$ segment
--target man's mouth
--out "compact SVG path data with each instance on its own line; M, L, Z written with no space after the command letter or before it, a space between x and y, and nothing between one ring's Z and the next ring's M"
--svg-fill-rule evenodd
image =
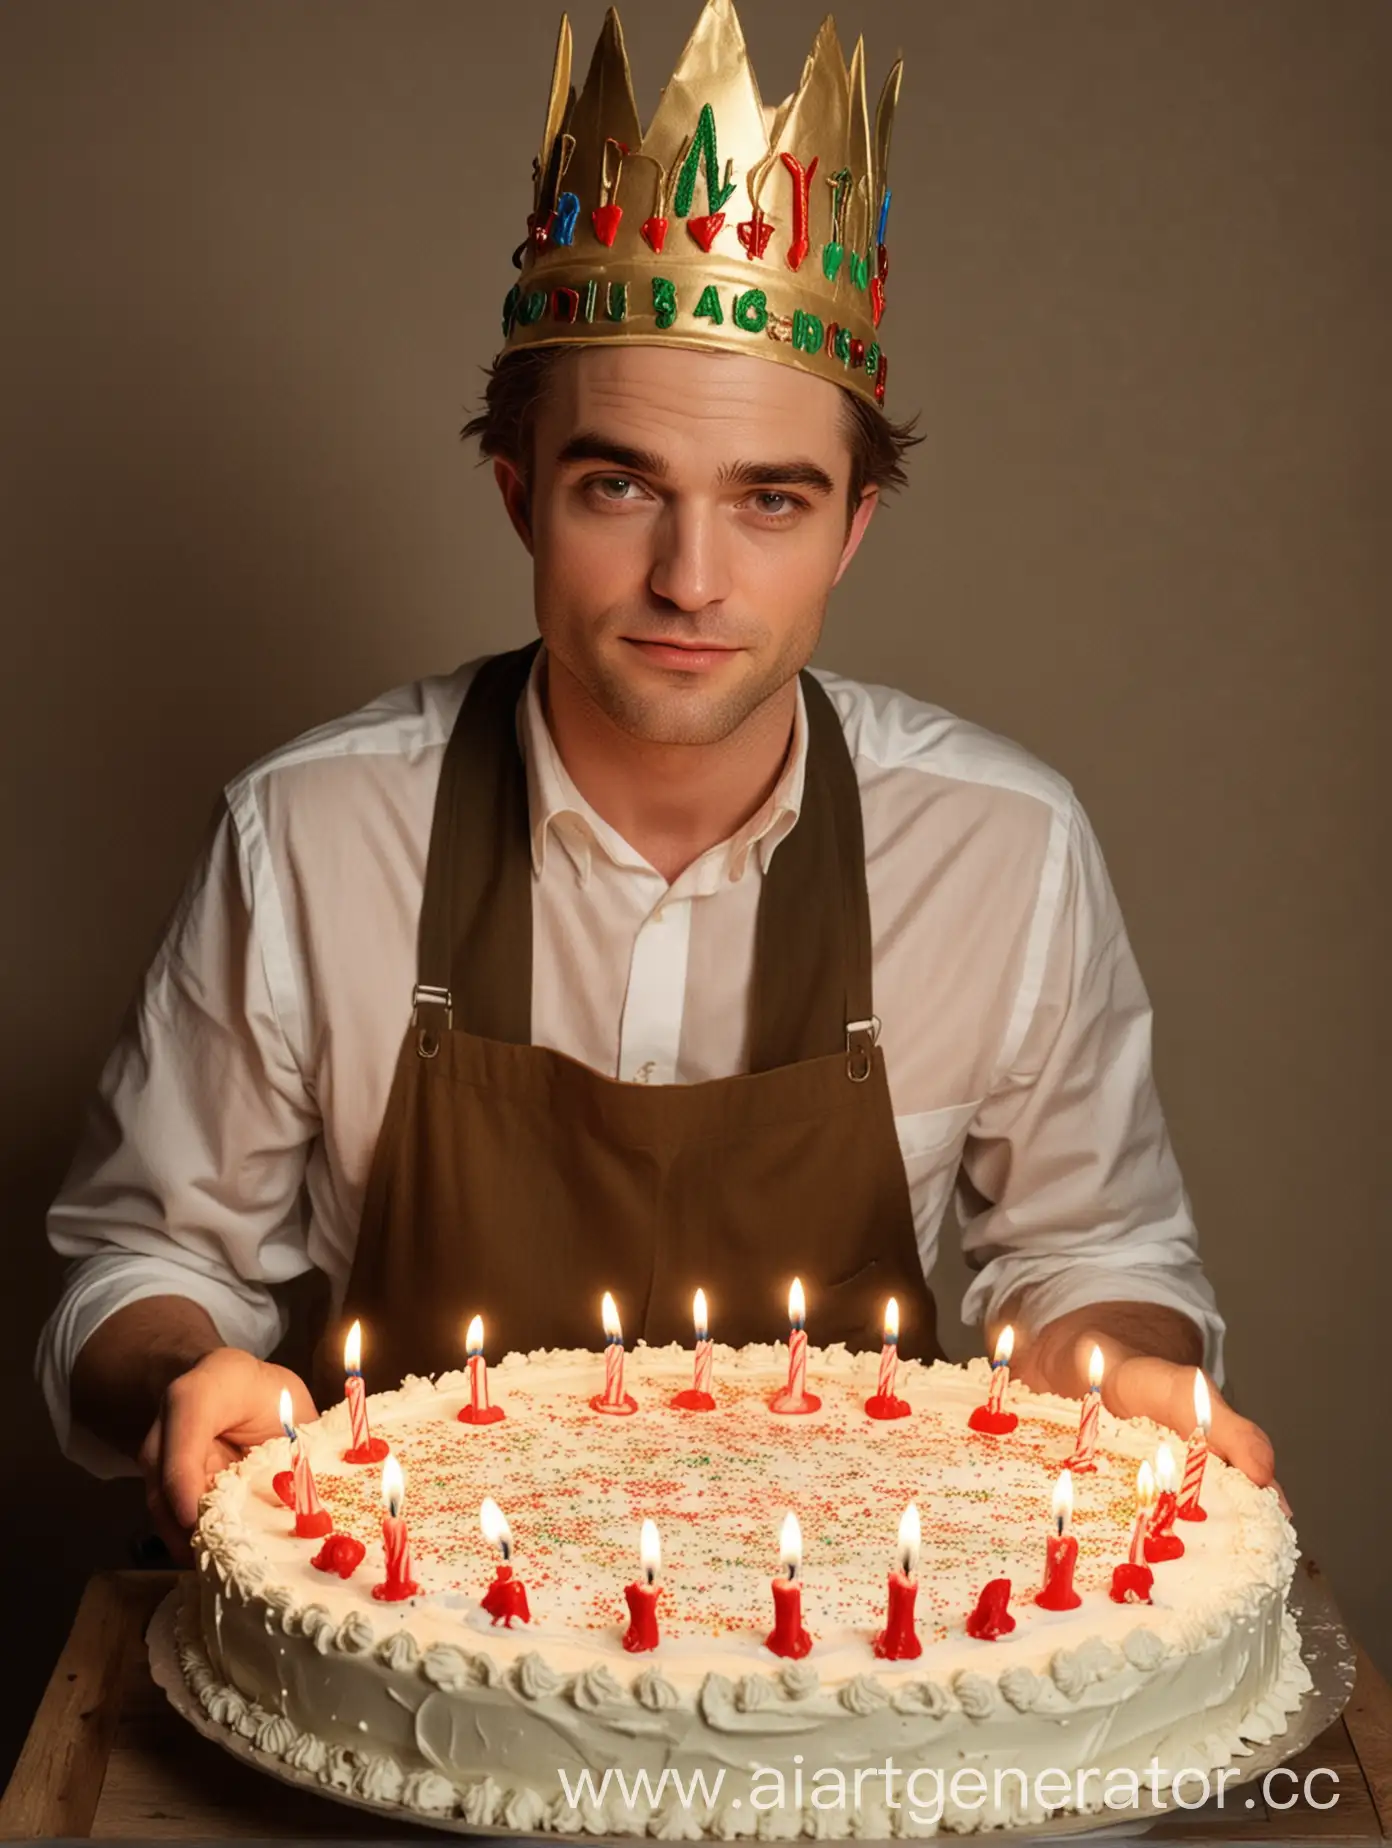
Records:
M735 646L671 638L650 638L629 636L622 639L655 665L691 672L700 671L718 666L742 651Z

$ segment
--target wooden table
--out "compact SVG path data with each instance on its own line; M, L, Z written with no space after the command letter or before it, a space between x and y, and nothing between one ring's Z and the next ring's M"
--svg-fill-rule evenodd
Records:
M389 1821L265 1778L199 1735L173 1712L149 1675L144 1639L147 1620L176 1581L173 1573L118 1572L98 1574L87 1585L70 1637L54 1670L9 1787L0 1803L0 1838L85 1837L102 1840L331 1839L416 1840L442 1833ZM1338 1773L1339 1802L1328 1811L1299 1806L1269 1814L1258 1795L1253 1809L1245 1809L1245 1793L1230 1792L1226 1810L1171 1811L1147 1832L1147 1840L1384 1841L1392 1834L1392 1690L1360 1649L1357 1685L1345 1715L1291 1763L1298 1772L1325 1766Z

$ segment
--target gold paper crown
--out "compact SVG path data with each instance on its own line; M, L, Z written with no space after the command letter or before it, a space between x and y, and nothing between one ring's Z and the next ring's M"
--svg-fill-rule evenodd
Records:
M888 152L903 63L897 59L882 89L872 131L866 103L863 42L858 39L848 69L830 15L818 31L797 90L775 109L763 106L732 0L708 0L644 136L640 128L620 20L609 8L578 100L571 84L572 43L568 17L562 19L527 234L513 259L521 274L503 304L505 347L624 341L756 354L854 388L882 405L888 366L878 333L887 277Z

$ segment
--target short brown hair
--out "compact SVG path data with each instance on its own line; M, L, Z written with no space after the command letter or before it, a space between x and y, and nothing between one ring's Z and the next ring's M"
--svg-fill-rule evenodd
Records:
M462 427L461 438L478 438L482 458L501 458L526 475L531 463L535 414L554 366L570 350L562 346L533 346L497 356L488 370L482 409ZM840 385L851 457L847 515L848 523L868 487L892 492L907 484L905 460L909 449L924 439L913 432L917 416L901 424L890 419L860 393Z

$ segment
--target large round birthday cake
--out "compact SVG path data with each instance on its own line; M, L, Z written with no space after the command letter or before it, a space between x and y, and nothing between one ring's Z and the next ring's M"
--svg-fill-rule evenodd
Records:
M1274 1494L1210 1457L1202 1480L1203 1519L1171 1524L1182 1551L1149 1566L1148 1601L1114 1597L1116 1567L1135 1551L1138 1467L1168 1434L1146 1421L1098 1418L1095 1468L1073 1474L1071 1520L1056 1506L1060 1471L1078 1444L1079 1403L1010 1387L1015 1429L993 1436L969 1423L988 1393L989 1365L900 1364L894 1389L907 1414L870 1417L880 1357L810 1349L805 1384L820 1406L793 1416L772 1409L788 1382L787 1348L713 1349L709 1411L672 1403L693 1382L690 1350L638 1346L625 1357L631 1415L604 1414L605 1355L580 1351L507 1356L487 1380L494 1422L460 1422L479 1391L465 1370L368 1397L373 1461L344 1461L363 1432L342 1404L296 1434L301 1483L291 1481L292 1441L279 1437L220 1474L205 1497L195 1540L198 1594L185 1608L178 1655L188 1685L211 1720L332 1791L482 1828L696 1838L915 1835L1041 1820L1052 1812L1120 1807L1186 1771L1211 1771L1281 1732L1309 1684L1286 1601L1297 1549ZM1077 1604L1039 1605L1046 1560ZM1064 1569L1054 1552L1064 1526L1077 1548Z

